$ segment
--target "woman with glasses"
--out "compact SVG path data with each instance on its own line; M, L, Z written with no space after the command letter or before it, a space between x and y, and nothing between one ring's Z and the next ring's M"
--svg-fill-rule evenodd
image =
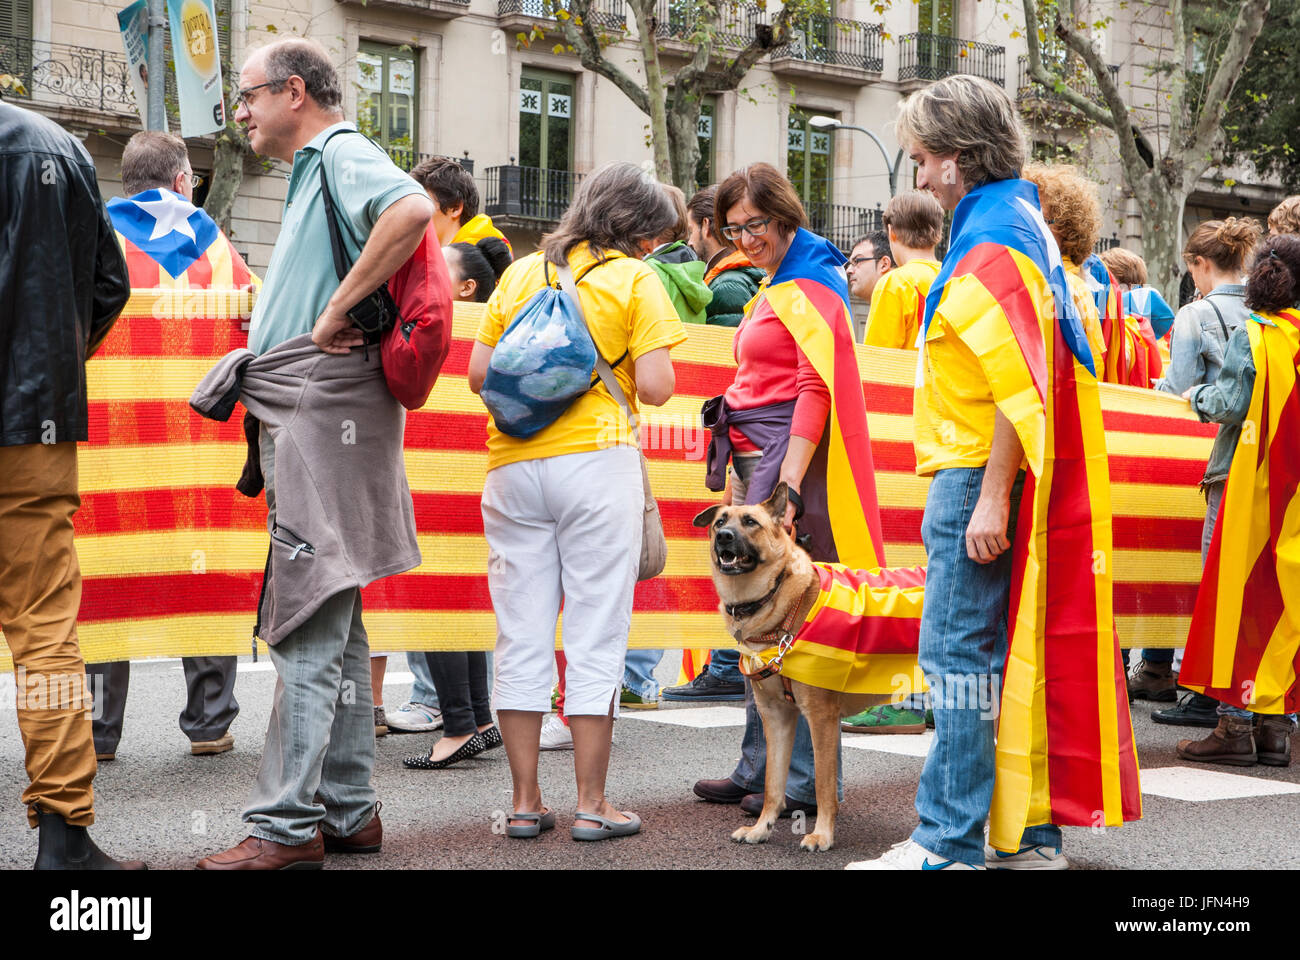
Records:
M710 489L725 490L722 502L753 504L766 500L782 480L791 492L784 523L796 531L813 559L869 568L883 565L883 547L861 382L857 370L843 254L826 240L805 229L806 216L796 190L773 166L758 162L729 176L718 188L714 212L723 235L769 276L765 286L751 303L735 335L736 377L726 393L705 404L704 421L714 434L708 456ZM766 745L750 684L745 684L746 724L740 762L729 778L696 783L695 794L712 802L737 803L754 815L762 808ZM816 811L812 745L806 721L799 718L785 800L785 810Z

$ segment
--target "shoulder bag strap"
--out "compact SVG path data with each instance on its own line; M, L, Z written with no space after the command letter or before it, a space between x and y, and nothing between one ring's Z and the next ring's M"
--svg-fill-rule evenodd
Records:
M326 172L326 158L325 154L329 141L339 134L353 132L346 130L338 130L331 134L322 145L319 170L322 196L330 237L332 258L338 279L343 280L349 271L351 266L344 247L338 226L336 209L332 199Z
M1225 340L1229 338L1230 334L1225 321L1219 308L1213 303L1212 295L1208 295L1203 298L1214 310L1221 326Z
M596 346L596 361L595 368L601 381L612 396L624 409L635 438L639 446L638 418L631 408L623 389L617 380L610 366L604 359L593 337L593 346ZM582 308L572 271L567 262L556 266L563 290L573 301L580 315L586 324L585 314Z

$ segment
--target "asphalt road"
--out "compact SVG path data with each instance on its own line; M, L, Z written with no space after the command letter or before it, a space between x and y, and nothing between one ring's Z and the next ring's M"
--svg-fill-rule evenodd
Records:
M378 741L375 783L383 804L384 848L378 856L330 857L326 869L417 868L558 869L838 869L851 860L874 857L908 834L915 823L914 798L923 758L882 748L922 753L925 742L915 737L844 736L845 801L840 810L835 847L827 853L805 854L786 820L767 844L754 847L732 843L728 834L747 820L736 807L700 803L690 792L694 780L726 776L738 755L741 728L735 725L694 727L659 721L684 707L666 704L657 712L627 712L617 724L607 789L612 801L641 815L645 829L636 837L591 844L574 843L567 830L575 802L571 752L543 753L541 767L544 798L559 814L559 828L535 841L511 840L492 832L493 813L509 809L510 781L503 749L443 771L406 770L400 758L426 749L434 735L390 735ZM114 856L144 858L152 868L188 869L200 857L235 844L246 835L239 817L258 765L275 677L265 660L255 665L242 660L236 691L242 710L232 727L235 750L217 757L192 757L175 721L183 705L183 678L179 660L135 663L123 739L115 762L102 764L95 781L97 821L91 836ZM1121 829L1066 828L1066 854L1081 869L1300 868L1300 764L1287 768L1186 768L1173 751L1178 739L1202 732L1152 724L1146 703L1133 710L1144 784L1144 819ZM12 677L0 683L0 868L28 869L36 854L36 832L28 829L19 796L27 780L12 698ZM385 700L392 707L410 693L401 654L391 658ZM662 680L673 681L677 662L670 654L658 671ZM712 715L733 724L739 717L725 708ZM1153 791L1192 797L1223 796L1219 799L1177 799Z

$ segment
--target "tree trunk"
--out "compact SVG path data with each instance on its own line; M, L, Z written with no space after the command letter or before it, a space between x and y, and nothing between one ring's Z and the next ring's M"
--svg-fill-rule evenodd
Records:
M667 122L669 147L672 166L672 182L685 192L688 200L699 187L696 176L700 154L698 132L701 99L698 95L675 89L673 102L669 108Z
M652 144L656 176L659 181L664 183L673 182L673 168L669 147L666 88L655 42L654 31L650 23L653 16L656 0L630 0L629 5L632 9L646 74L646 91L649 100Z
M248 146L241 132L234 130L229 126L218 133L214 150L212 179L204 205L205 209L225 234L230 235L230 222L235 198L242 182L244 157L248 151Z
M1149 283L1161 291L1170 306L1177 307L1181 275L1185 269L1182 257L1182 220L1188 193L1179 187L1171 187L1155 175L1148 177L1144 196L1139 196L1139 206L1142 212L1142 237L1143 257L1147 266Z

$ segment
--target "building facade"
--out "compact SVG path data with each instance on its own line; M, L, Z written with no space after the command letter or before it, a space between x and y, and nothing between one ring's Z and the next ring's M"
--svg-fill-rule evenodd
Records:
M344 78L345 112L405 167L432 154L454 156L473 168L485 212L493 215L519 252L528 252L559 217L581 176L609 160L650 161L649 122L614 84L583 69L539 0L216 0L224 59L237 70L247 51L278 37L305 34L328 48ZM1027 82L1021 5L985 0L896 0L881 18L868 0L831 0L835 16L808 18L794 39L758 62L739 89L706 99L700 124L700 183L713 182L739 166L764 159L788 175L806 202L814 228L843 246L879 223L879 210L889 197L889 166L899 154L892 127L899 100L911 91L951 73L974 73L999 83L1016 99L1030 128L1035 156L1068 158L1101 184L1105 216L1102 242L1141 249L1142 217L1124 188L1111 135L1070 121L1054 95ZM105 197L120 194L120 156L128 136L140 128L113 6L90 0L0 0L0 72L19 77L27 94L10 98L48 114L82 137L96 161ZM1168 118L1161 113L1167 79L1149 69L1170 44L1166 3L1094 0L1089 15L1122 93L1153 142L1168 133ZM286 184L283 164L249 159L234 211L231 237L256 271L265 268L277 233ZM1244 171L1222 171L1206 178L1188 204L1187 223L1230 213L1264 214L1283 192ZM643 77L631 17L621 0L597 0L601 28L613 41L606 54L634 78ZM690 54L690 29L674 0L661 0L654 30L668 73ZM724 7L721 56L742 47L772 16L753 2ZM200 175L211 171L212 142L190 140L192 163ZM914 184L914 167L902 156L896 182L900 191ZM842 128L817 127L813 117L832 117ZM1081 73L1070 84L1089 90L1091 81ZM884 150L871 138L852 126L875 132Z

